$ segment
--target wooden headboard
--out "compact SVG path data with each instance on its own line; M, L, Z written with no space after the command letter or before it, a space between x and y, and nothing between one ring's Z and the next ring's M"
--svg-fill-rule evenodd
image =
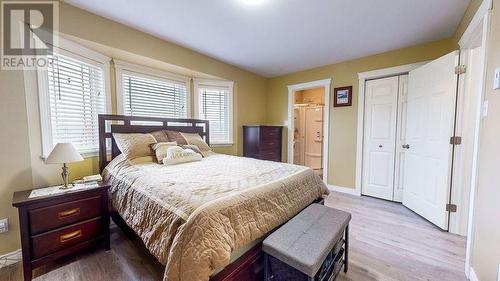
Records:
M112 115L99 114L98 118L99 136L99 168L101 173L111 160L120 154L120 152L112 136L112 133L148 133L163 129L189 133L198 133L209 145L209 121L196 119L184 119L166 118ZM111 152L110 156L108 152Z

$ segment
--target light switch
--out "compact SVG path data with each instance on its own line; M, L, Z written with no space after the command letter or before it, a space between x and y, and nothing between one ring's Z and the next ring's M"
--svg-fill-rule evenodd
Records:
M500 89L500 67L495 70L494 81L494 85L493 89L496 90Z

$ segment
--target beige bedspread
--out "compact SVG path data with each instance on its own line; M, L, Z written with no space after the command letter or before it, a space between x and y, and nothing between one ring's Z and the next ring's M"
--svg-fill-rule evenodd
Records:
M218 154L214 154L201 161L170 166L159 165L155 163L131 164L119 156L106 167L103 178L111 184L111 191L112 204L126 222L141 238L150 251L166 268L164 280L180 280L185 281L208 280L213 271L228 264L231 253L249 242L261 237L298 213L315 199L327 193L327 190L319 177L309 168L293 165Z

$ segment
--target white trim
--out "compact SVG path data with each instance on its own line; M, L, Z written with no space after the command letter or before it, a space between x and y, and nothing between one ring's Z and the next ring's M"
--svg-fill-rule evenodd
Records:
M293 139L294 123L293 118L294 100L294 93L297 91L315 88L324 87L325 102L323 124L323 180L327 185L329 170L329 130L330 108L331 108L330 101L330 86L332 81L332 77L327 79L319 80L304 83L289 85L288 88L288 117L286 125L288 129L287 150L287 162L293 164Z
M479 281L479 279L476 274L473 268L471 266L469 270L470 273L468 279L471 281Z
M113 59L114 66L115 70L115 74L116 96L117 114L122 115L124 114L123 101L122 75L127 73L132 75L149 79L155 79L162 80L170 82L180 82L186 84L186 118L190 118L192 116L191 103L191 85L189 77L176 74L166 71L135 64L119 60Z
M430 61L423 61L425 62L421 62L403 65L392 67L386 68L370 71L358 73L358 79L361 80L367 80L380 78L399 75L400 74L405 74L429 62Z
M328 185L327 183L327 187L330 191L334 192L338 192L353 195L357 196L361 196L361 193L357 190L355 188L338 186L334 185Z
M486 16L489 10L491 10L493 5L492 0L483 0L483 1L473 17L465 31L461 37L458 43L461 49L471 47L466 44L471 43L475 35L477 28L479 28L483 20Z
M211 147L221 147L230 146L234 145L234 124L236 123L234 120L235 116L234 111L234 94L233 96L234 88L234 82L225 80L206 79L202 78L193 78L193 114L194 118L199 118L199 101L198 90L200 85L210 86L217 87L221 87L225 89L229 89L230 109L229 108L230 118L229 134L230 140L226 143L218 143L210 144Z
M359 83L358 104L357 127L356 163L356 172L355 187L356 193L361 194L362 186L362 176L363 154L364 125L365 94L365 86L366 80L374 79L405 74L427 63L427 61L423 62L409 64L393 67L370 71L366 72L358 73Z
M484 100L484 94L486 87L486 52L488 45L488 38L491 14L491 0L485 0L476 14L481 13L482 17L480 21L483 25L481 30L482 34L482 38L481 42L482 48L482 70L483 68L481 83L481 101L479 105L479 109L476 116L476 122L474 146L471 181L470 188L469 208L467 232L465 266L465 273L472 281L472 277L477 278L473 269L472 270L471 254L473 245L474 213L475 196L477 187L477 175L479 167L478 156L479 158L479 150L481 123L482 104ZM483 12L483 4L489 9L485 12ZM464 40L460 39L462 43L466 41ZM477 30L475 27L473 30ZM475 35L469 35L472 37ZM463 45L465 47L469 46ZM474 18L476 18L475 14Z
M22 253L21 249L18 249L14 251L0 256L0 269L4 267L6 267L19 262L22 260Z
M58 54L79 60L102 69L104 73L104 84L106 99L106 109L107 113L112 113L111 94L110 67L111 58L66 39L60 36L59 37L59 47L54 46L54 53ZM37 67L36 73L37 77L38 100L39 104L40 122L40 129L42 152L41 158L44 159L51 151L53 147L52 128L50 113L50 101L48 97L48 75L46 67ZM91 157L96 154L98 150L81 153L84 158ZM37 41L33 38L29 38L36 44Z

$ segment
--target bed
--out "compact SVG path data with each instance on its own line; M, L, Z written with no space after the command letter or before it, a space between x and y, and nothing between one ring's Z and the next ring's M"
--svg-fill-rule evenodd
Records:
M200 161L167 166L150 161L131 162L122 157L112 137L112 133L148 133L162 129L199 134L209 144L209 121L192 119L171 119L109 115L99 115L100 168L104 179L111 184L110 193L113 216L118 225L134 232L153 256L166 267L164 280L186 281L207 280L258 280L262 266L260 259L260 241L268 234L313 202L320 200L328 192L322 181L311 169L294 165L212 153Z

